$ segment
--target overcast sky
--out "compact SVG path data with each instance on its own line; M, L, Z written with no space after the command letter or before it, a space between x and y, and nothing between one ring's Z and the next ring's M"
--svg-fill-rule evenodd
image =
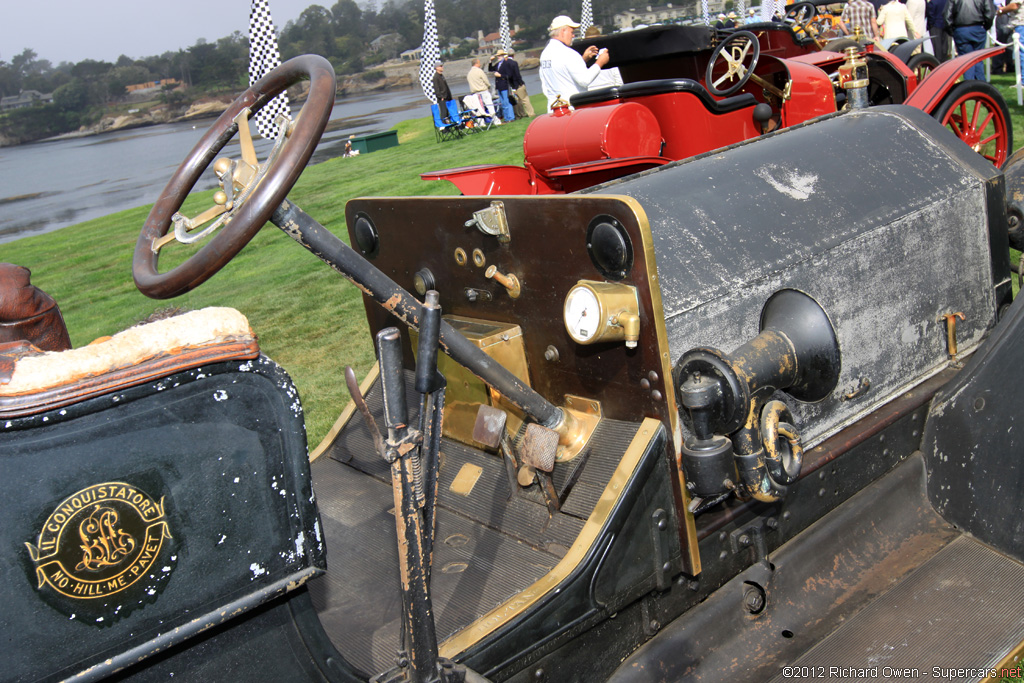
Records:
M54 66L63 61L75 62L91 59L113 62L123 53L134 59L190 47L201 37L212 42L237 30L247 36L250 0L0 0L0 60L7 61L27 48L34 50L40 59L49 59ZM269 0L272 17L279 32L287 21L296 19L306 7L317 3L329 8L334 0Z

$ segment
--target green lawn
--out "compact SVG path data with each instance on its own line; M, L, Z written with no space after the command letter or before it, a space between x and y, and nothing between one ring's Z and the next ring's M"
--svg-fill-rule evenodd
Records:
M0 260L21 264L33 270L33 282L53 295L60 304L76 347L101 336L112 334L147 317L152 311L169 306L191 309L217 305L235 307L246 315L260 338L261 349L287 369L298 386L305 407L310 446L315 446L325 435L348 399L343 377L344 365L351 364L360 376L372 365L373 353L359 291L272 226L265 227L243 251L217 275L196 290L170 301L153 301L136 292L131 276L131 258L136 238L149 210L145 206L72 226L50 234L26 238L0 246ZM522 140L528 121L519 121L459 140L437 145L429 119L406 121L398 126L400 146L366 155L331 160L307 169L289 197L337 235L348 241L343 215L346 201L357 196L458 194L448 182L423 182L417 175L423 171L480 163L522 163ZM1015 147L1024 145L1024 112L1016 104L1010 76L997 76L995 82L1005 93L1013 120ZM189 199L185 212L193 215L212 203L210 191ZM174 244L165 250L165 264L188 251ZM543 111L543 95L533 97L536 110Z

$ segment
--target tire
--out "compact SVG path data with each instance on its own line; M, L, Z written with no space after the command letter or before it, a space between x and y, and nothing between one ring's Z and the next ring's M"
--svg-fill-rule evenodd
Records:
M1008 109L1004 99L994 87L984 81L968 80L955 86L942 100L932 116L969 146L999 168L1006 161L1012 149L1012 131Z
M861 44L851 38L839 38L826 43L823 49L825 51L837 52L842 53L845 48L852 47L859 49L863 48Z
M917 74L918 86L930 72L939 66L939 62L934 55L923 52L912 56L908 63L908 68Z

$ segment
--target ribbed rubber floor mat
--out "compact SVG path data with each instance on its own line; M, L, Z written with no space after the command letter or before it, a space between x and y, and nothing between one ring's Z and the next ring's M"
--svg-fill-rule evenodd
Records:
M794 676L859 681L899 678L914 680L977 681L985 677L1024 636L1024 565L964 536L957 539L784 670L773 681L791 680Z

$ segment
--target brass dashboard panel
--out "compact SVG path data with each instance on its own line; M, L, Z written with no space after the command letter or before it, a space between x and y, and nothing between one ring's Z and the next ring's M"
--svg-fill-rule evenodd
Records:
M357 214L370 220L379 238L379 249L370 262L407 290L414 291L415 274L430 271L444 314L520 327L531 386L555 405L564 405L567 395L600 402L604 417L637 422L654 416L667 426L678 451L680 435L670 374L673 360L669 353L651 233L643 207L631 197L606 195L551 195L545 196L358 198L346 204L346 218L351 232ZM588 252L587 229L595 217L607 217L621 225L634 253L631 265L617 283L635 288L640 322L636 348L628 348L620 341L581 345L572 340L563 323L564 297L580 280L607 281ZM496 199L502 202L508 226L507 241L479 231L470 221L476 212L489 208ZM395 323L386 310L371 302L365 307L372 334ZM683 547L691 548L689 571L699 572L692 515L685 514ZM506 287L485 274L492 265L500 273L516 276L520 289L519 296L510 297ZM471 258L457 263L452 254L468 254L481 251L485 267L476 266ZM688 500L681 477L676 485L681 511ZM411 368L413 353L409 345L405 356Z

